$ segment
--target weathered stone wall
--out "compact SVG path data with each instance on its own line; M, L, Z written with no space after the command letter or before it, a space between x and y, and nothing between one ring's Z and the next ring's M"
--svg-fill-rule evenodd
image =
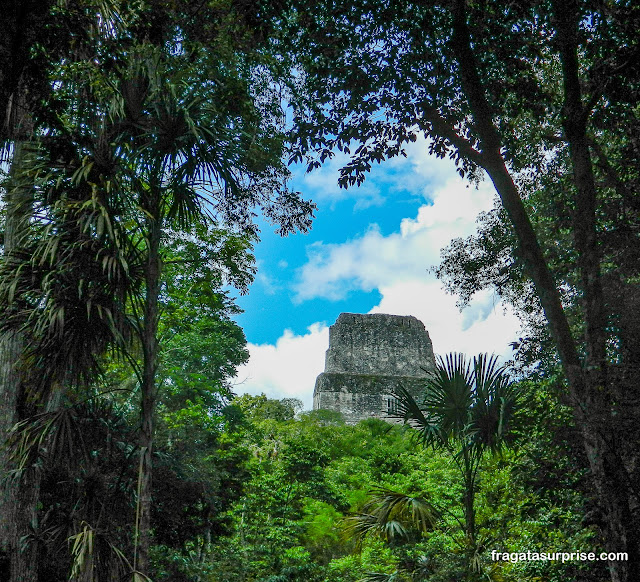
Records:
M327 409L341 412L349 424L373 417L393 421L389 414L395 407L394 393L400 384L418 398L424 386L424 379L435 366L433 351L429 336L422 323L414 317L379 314L356 314L342 313L329 331L329 348L326 354L325 372L318 376L314 392L314 409Z
M413 316L400 316L381 314L360 314L342 313L329 331L329 348L326 354L325 372L368 374L378 374L392 376L425 376L426 372L422 368L433 368L433 349L428 333L422 323Z
M378 418L393 422L401 422L401 420L391 417L390 413L395 412L395 392L398 386L402 386L417 398L424 386L424 378L365 375L339 373L321 373L316 380L313 406L315 410L320 409L332 410L341 412L346 422L352 424L367 418Z

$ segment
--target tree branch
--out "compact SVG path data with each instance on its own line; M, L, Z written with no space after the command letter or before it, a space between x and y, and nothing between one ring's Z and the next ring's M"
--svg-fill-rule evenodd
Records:
M460 154L483 168L482 153L474 148L470 141L459 134L453 127L440 113L436 108L428 107L422 109L422 118L431 125L432 132L448 141L458 150Z
M475 55L471 47L471 36L467 23L466 0L456 0L454 5L453 32L451 46L458 63L462 88L469 104L481 146L483 166L491 178L511 222L518 241L518 246L528 274L532 279L549 325L551 334L556 344L565 373L568 379L572 395L578 403L584 391L584 381L576 345L555 283L547 264L521 198L500 152L501 140L493 121L493 110L486 97Z

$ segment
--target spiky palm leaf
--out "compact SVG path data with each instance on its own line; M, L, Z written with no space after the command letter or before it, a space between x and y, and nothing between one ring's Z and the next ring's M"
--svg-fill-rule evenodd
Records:
M437 509L423 497L410 496L384 488L374 488L369 493L369 500L360 512L345 519L347 529L359 545L368 536L374 536L389 542L407 540L413 535L419 535L432 530L439 516Z
M375 488L370 491L370 501L365 505L364 510L377 516L379 522L384 523L396 518L406 519L410 515L411 522L419 531L424 532L431 530L437 518L438 513L432 504L422 497L409 496L386 488Z
M520 398L519 392L499 364L496 356L489 357L485 354L480 354L474 361L474 401L471 413L471 423L473 439L484 449L488 450L493 454L499 452L509 441L509 433Z
M79 531L68 538L67 542L71 548L71 569L68 582L98 582L102 580L123 579L130 576L133 581L151 582L149 578L143 574L134 570L122 551L109 540L104 533L93 528L89 523L82 521L79 525Z
M94 544L95 532L87 523L83 523L81 531L70 537L68 541L71 546L72 566L70 576L70 580L74 582L94 582L94 570Z
M100 398L90 398L89 400L71 405L64 405L53 411L44 412L16 424L11 430L8 440L8 451L14 468L14 475L19 476L27 469L40 461L47 463L78 465L80 461L87 461L91 455L86 443L87 438L97 440L106 438L110 443L121 448L125 445L120 441L112 442L112 434L127 431L125 420L115 412L113 403Z
M97 373L99 357L109 348L123 349L132 338L133 322L128 312L128 304L135 298L140 282L140 254L124 231L121 222L114 219L112 210L105 201L109 198L105 181L95 174L95 166L85 157L51 161L51 152L42 146L33 146L21 172L21 179L32 184L33 217L16 249L6 255L0 265L0 306L5 312L0 324L0 332L22 331L30 342L22 366L34 371L29 387L32 398L46 401L47 392L54 385L86 384Z
M427 417L422 409L410 393L402 385L398 385L394 394L396 400L395 407L388 415L402 419L407 424L418 431L420 438L425 445L436 442L439 436L439 428L433 419Z
M362 577L361 582L404 582L410 579L405 575L396 571L392 573L388 574L384 573L378 573L368 572Z
M417 429L424 444L432 446L447 446L455 441L463 444L463 447L477 455L488 449L493 453L499 451L508 441L508 435L519 397L516 387L511 382L503 367L499 365L496 357L482 354L469 361L461 354L454 353L438 359L435 372L427 379L423 402L418 403L408 391L401 386L396 390L397 410L395 415Z
M78 427L76 414L73 407L63 407L56 411L42 413L16 424L9 435L9 450L12 464L15 468L15 473L18 477L28 468L34 465L39 456L45 454L62 462L72 459L77 455L82 453L83 447L77 447L78 443L83 443L82 434Z
M284 233L296 229L306 230L309 225L308 217L314 206L301 201L298 195L283 188L283 177L288 173L281 161L282 140L264 125L260 113L237 80L231 79L222 71L216 87L210 87L203 94L198 83L189 83L188 71L167 70L159 55L147 46L132 55L128 64L118 73L121 77L113 86L112 123L122 128L117 156L131 184L137 176L142 183L156 180L163 192L163 215L176 226L181 227L201 219L203 212L215 213L220 221L243 229L252 227L254 207L260 207L269 219L279 217ZM237 100L231 109L221 108L211 100L215 91L238 91Z

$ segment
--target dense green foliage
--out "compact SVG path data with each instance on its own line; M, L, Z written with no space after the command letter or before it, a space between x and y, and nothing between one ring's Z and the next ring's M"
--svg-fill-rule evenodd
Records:
M638 357L640 343L638 239L638 114L640 45L637 32L640 15L637 3L621 1L559 0L504 2L457 0L426 2L398 0L382 7L369 0L347 3L328 1L300 7L299 60L310 76L310 98L298 102L299 132L293 159L308 159L311 170L340 150L349 156L338 181L345 187L362 183L373 164L403 154L403 145L425 135L432 155L454 159L461 174L475 180L489 177L501 202L494 212L484 218L479 235L452 244L439 271L452 291L461 293L463 302L481 288L495 288L516 307L526 326L518 345L523 364L537 367L542 376L552 377L560 368L567 381L563 401L571 406L580 428L608 549L628 548L629 562L609 561L611 579L616 582L640 578L639 492Z
M49 3L41 8L56 21L48 25L35 18L24 37L12 29L7 52L19 60L2 63L0 76L10 82L2 97L8 118L14 118L17 106L26 108L3 134L2 147L12 167L4 184L6 211L0 281L2 355L11 353L2 363L4 405L1 429L3 443L11 429L13 445L2 460L4 470L13 470L17 479L3 486L0 546L10 556L12 581L29 582L37 577L33 536L28 531L49 508L38 505L47 478L38 466L61 455L61 442L69 452L66 462L83 453L73 439L79 403L91 402L101 409L101 375L109 365L129 368L115 373L132 378L139 405L129 398L127 408L139 409L137 484L129 493L132 544L115 526L107 528L104 547L112 550L109 558L93 554L103 512L73 515L54 537L68 541L72 555L71 578L108 578L119 568L135 579L146 579L149 569L157 407L162 404L169 449L197 416L210 433L228 390L228 379L246 358L243 334L229 319L236 309L221 288L229 284L244 292L254 273L249 250L257 232L256 209L283 234L309 228L314 206L289 189L283 157L285 134L283 104L276 86L278 68L263 50L272 21L257 22L255 7L231 2L211 6L195 20L199 3L175 5L113 2ZM35 16L35 7L13 6L13 26ZM36 99L23 82L33 81Z
M396 572L396 580L411 573L414 580L470 579L464 517L464 485L452 453L422 448L413 429L373 419L348 427L336 416L315 412L300 413L294 418L288 402L244 396L236 401L244 419L228 434L250 454L246 466L249 475L242 496L228 513L233 533L210 544L205 554L199 553L204 581L357 581L371 575ZM584 525L581 515L588 503L584 490L584 473L574 459L576 435L565 410L553 405L548 389L533 385L520 386L532 408L522 413L530 420L535 418L510 452L482 461L478 475L477 504L478 564L485 579L520 581L542 579L549 581L596 580L603 574L593 564L536 562L514 564L490 561L490 551L544 550L548 548L600 547L594 528ZM432 514L426 525L416 529L410 516L396 515L396 525L377 536L373 528L365 528L364 538L357 534L358 517L372 513L372 502L381 495L412 496L413 503L428 505ZM193 550L188 564L194 576ZM541 471L529 470L534 461Z
M612 582L630 582L640 571L638 375L640 346L638 236L639 8L627 1L547 0L512 3L466 0L372 2L201 0L179 2L103 0L10 1L0 29L0 148L3 164L0 287L0 466L6 475L0 491L0 574L13 582L191 580L201 582L408 580L603 580L605 563L492 562L490 551L628 550L630 561L608 561ZM251 249L257 238L257 212L283 234L309 229L315 206L289 189L286 161L306 161L311 171L339 150L351 157L340 175L340 186L360 185L373 164L397 155L420 133L428 138L431 154L454 159L460 174L474 181L490 176L502 203L480 219L478 235L450 243L437 274L465 302L480 289L491 287L514 306L526 327L518 346L522 373L538 372L511 386L489 360L449 362L421 402L404 401L401 413L418 431L373 420L349 427L329 411L301 412L299 401L246 396L232 399L231 378L248 357L243 332L231 319L238 312L227 286L244 293L256 272Z

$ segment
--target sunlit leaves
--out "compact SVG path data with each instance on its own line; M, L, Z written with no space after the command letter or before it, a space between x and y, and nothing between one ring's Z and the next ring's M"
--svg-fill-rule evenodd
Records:
M482 354L470 361L462 354L448 354L445 358L439 357L435 371L427 380L423 398L419 403L404 389L400 388L397 397L397 416L403 419L419 431L421 440L428 446L446 446L458 442L470 450L476 449L480 455L485 449L497 453L508 441L508 433L520 398L516 385L511 382L503 367L498 365L497 357Z

